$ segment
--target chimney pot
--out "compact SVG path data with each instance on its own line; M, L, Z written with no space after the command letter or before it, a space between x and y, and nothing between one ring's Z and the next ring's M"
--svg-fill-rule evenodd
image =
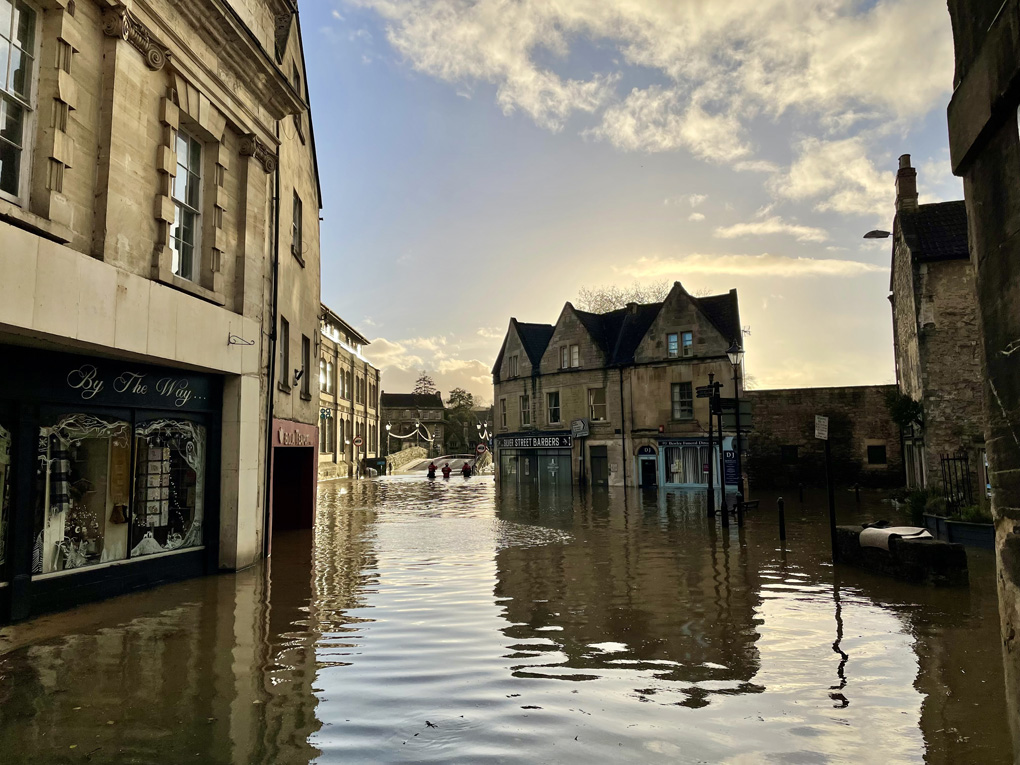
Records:
M896 197L895 206L896 212L916 212L918 208L917 173L910 163L910 154L904 154L899 157L899 167L896 178Z
M904 154L899 157L899 168L902 169L909 168L911 160L910 154Z

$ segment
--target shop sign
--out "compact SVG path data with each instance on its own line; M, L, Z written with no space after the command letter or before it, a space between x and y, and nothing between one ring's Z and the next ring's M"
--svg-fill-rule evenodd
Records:
M289 429L282 426L277 429L278 444L282 446L296 446L300 447L307 446L312 446L314 443L312 438L301 430L297 428Z
M706 438L693 438L689 439L660 439L658 442L660 448L671 447L709 447L709 440ZM718 440L714 443L718 446Z
M736 450L724 450L723 454L724 472L724 480L727 485L735 485L740 483L736 454Z
M638 451L638 456L655 456L656 452L655 447L646 445L640 447Z
M45 351L36 349L3 347L0 351L3 355L7 374L4 381L4 390L23 399L104 406L162 409L181 411L206 411L219 409L218 378L148 365Z
M499 448L516 449L567 449L572 447L572 435L555 435L549 436L532 435L528 436L503 436L498 439Z

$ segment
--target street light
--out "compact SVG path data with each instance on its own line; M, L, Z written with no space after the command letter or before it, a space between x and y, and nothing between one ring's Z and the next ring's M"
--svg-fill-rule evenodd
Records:
M736 501L738 526L743 526L743 482L741 448L740 406L738 377L744 354L743 348L735 339L726 353L733 367L736 438L737 478L737 496Z
M887 238L891 236L891 232L882 230L873 230L866 233L862 238L869 239L880 239Z

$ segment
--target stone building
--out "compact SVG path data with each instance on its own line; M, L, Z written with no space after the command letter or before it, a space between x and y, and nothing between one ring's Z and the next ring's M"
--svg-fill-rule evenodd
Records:
M897 173L890 290L898 393L920 404L923 415L902 430L907 485L911 487L938 487L943 485L943 459L967 458L958 467L967 466L968 485L961 493L972 503L985 503L983 380L974 273L969 257L966 208L963 200L919 205L916 174L908 155L901 156Z
M748 391L745 396L752 404L754 426L749 438L748 481L753 488L825 485L824 442L815 438L815 415L829 417L830 450L836 484L872 487L902 486L903 466L899 428L892 420L887 405L887 396L896 386L886 385Z
M362 354L369 341L326 306L322 304L321 337L321 352L319 362L319 478L360 477L366 475L366 467L374 464L379 456L380 426L379 394L380 390L380 371L371 365Z
M952 171L963 179L969 225L971 262L975 271L985 390L986 439L992 509L996 527L996 551L1006 684L1015 751L1020 756L1020 423L1020 375L1017 368L1020 339L1020 204L1020 136L1017 121L1020 93L1020 0L948 0L954 35L956 64L955 89L948 111Z
M381 446L384 457L410 447L425 448L430 456L436 457L445 455L447 432L446 410L441 394L389 393L383 392L380 399L381 422L383 427Z
M709 375L724 385L723 396L732 396L733 368L725 352L742 335L736 290L712 297L694 298L677 281L663 303L633 305L604 314L586 313L566 303L555 325L529 324L512 319L493 370L496 481L564 487L579 482L601 485L707 486L709 399L696 397L696 388L709 384ZM732 475L735 460L729 435L713 457L718 477L724 451L730 454L725 470ZM574 423L586 435L575 437Z
M297 7L293 0L161 0L123 5L93 0L0 0L0 98L5 124L0 140L0 416L0 581L0 618L16 618L165 580L247 567L268 551L272 525L309 525L313 514L317 404L309 385L319 332L318 182Z

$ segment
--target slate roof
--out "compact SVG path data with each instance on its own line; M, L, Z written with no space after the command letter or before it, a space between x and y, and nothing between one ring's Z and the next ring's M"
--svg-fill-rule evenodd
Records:
M969 258L967 213L964 201L952 201L921 205L916 212L900 212L899 222L904 237L915 260L919 262L931 262L945 260Z
M738 341L742 340L742 329L739 316L739 308L736 290L731 290L729 293L695 299L701 309L728 342Z
M440 393L426 394L404 393L384 393L380 393L380 408L416 409L421 408L445 408Z
M547 348L554 331L554 325L516 322L519 337L533 366L538 366Z

